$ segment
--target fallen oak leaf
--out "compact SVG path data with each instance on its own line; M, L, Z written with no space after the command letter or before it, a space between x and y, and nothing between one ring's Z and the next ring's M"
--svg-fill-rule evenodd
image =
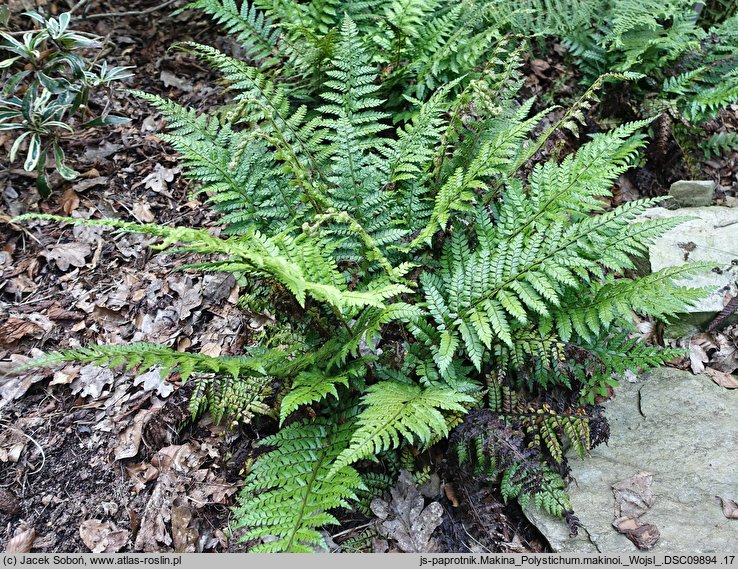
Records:
M715 496L720 500L723 515L728 519L738 519L738 504L736 501L729 499L725 499L719 496Z
M90 246L85 243L75 242L71 243L61 243L40 254L49 260L54 260L60 271L65 271L69 270L70 266L77 267L83 267L86 263L85 258L89 256L92 252Z
M390 490L392 500L386 501L376 497L369 506L378 519L376 529L381 536L396 543L398 548L403 552L412 553L434 552L438 550L438 543L431 537L436 528L441 525L444 511L442 506L437 502L433 502L426 506L424 499L417 487L410 473L406 470L402 470L396 486Z
M128 543L129 535L126 530L120 530L111 522L103 522L97 519L85 520L80 526L79 533L84 544L94 553L116 553Z
M660 532L654 524L645 524L641 522L636 518L622 517L613 521L613 525L618 531L624 535L637 547L642 550L650 549L657 543L660 537Z
M705 367L704 373L718 385L727 389L738 389L738 378L734 375L719 371L709 367Z
M4 553L27 553L31 551L33 542L36 536L36 532L33 528L29 529L23 529L19 528L14 535L8 542Z
M81 368L79 376L74 379L71 385L71 390L73 394L78 394L82 397L92 396L93 400L99 398L103 391L105 386L114 382L114 376L111 370L94 364L89 364Z
M652 488L653 476L647 472L640 472L628 478L620 481L612 485L615 502L615 518L612 524L618 532L626 536L639 549L649 549L655 545L660 537L660 531L655 525L641 522L639 518L652 507L655 501L655 494Z

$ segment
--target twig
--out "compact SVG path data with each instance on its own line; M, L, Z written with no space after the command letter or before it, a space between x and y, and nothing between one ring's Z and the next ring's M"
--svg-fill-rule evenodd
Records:
M144 10L134 11L116 12L93 14L89 14L83 17L86 19L95 19L113 17L117 17L136 16L149 14L163 9L177 1L178 0L168 0L158 5Z
M353 527L335 534L331 536L331 540L341 536L354 531L363 529L368 527L374 524L375 522L373 519L371 522L361 525Z
M90 1L88 0L80 0L70 8L69 13L73 14L80 8L84 5Z
M738 310L738 294L735 295L726 305L720 313L712 320L707 329L708 332L713 333L721 328L730 316Z
M43 448L38 441L20 429L9 425L5 427L10 430L14 431L26 437L30 441L35 444L38 449L40 453L42 458L42 462L40 466L33 471L27 474L32 475L42 470L45 466L46 458Z

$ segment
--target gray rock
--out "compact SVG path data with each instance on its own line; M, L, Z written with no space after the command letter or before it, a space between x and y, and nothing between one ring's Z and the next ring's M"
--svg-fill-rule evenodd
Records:
M655 503L641 519L645 523L655 524L662 534L652 552L715 553L733 550L738 542L738 520L725 519L718 497L738 499L738 470L735 457L735 443L738 439L738 391L729 391L718 386L706 376L695 376L685 371L663 368L650 374L637 383L625 383L616 390L616 397L605 405L611 428L609 444L597 447L586 460L579 460L573 452L569 457L574 483L569 486L573 508L583 524L580 541L573 542L564 538L568 531L564 522L540 515L530 517L556 551L590 552L593 548L602 553L630 553L638 551L631 542L612 527L614 508L612 485L641 471L652 472Z
M654 208L647 210L640 219L657 219L682 216L689 216L694 218L673 229L655 241L649 248L650 264L653 271L668 267L681 265L686 262L703 261L715 262L717 269L711 272L701 272L680 283L692 287L709 287L713 292L705 297L688 312L694 316L689 322L700 326L710 321L714 315L723 309L725 294L735 295L738 289L735 283L738 279L738 209L721 207L702 207L676 211L663 208Z
M684 180L673 183L670 188L670 194L678 206L683 207L693 207L708 206L712 204L716 183L712 181L700 181Z

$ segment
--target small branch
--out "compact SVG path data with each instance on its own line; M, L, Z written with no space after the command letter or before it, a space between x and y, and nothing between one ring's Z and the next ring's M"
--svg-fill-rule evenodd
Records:
M711 333L715 333L723 326L730 316L738 310L738 294L732 298L723 309L712 321L706 330Z
M72 6L71 7L69 11L70 14L74 14L77 10L90 1L88 0L80 0Z
M86 15L83 19L94 19L118 17L136 16L149 14L163 9L177 1L178 0L168 0L158 5L144 10L134 11L116 12L93 14ZM79 5L88 0L80 0Z

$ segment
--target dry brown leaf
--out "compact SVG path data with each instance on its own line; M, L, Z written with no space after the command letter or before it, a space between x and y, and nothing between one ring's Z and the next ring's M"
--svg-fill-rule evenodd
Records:
M45 332L42 326L26 319L22 319L14 317L10 317L7 321L0 326L0 345L10 345L22 339L27 336L30 336L38 338L42 337Z
M86 263L85 258L91 255L92 251L89 245L85 243L76 242L59 244L40 254L49 260L53 260L61 271L65 271L69 270L70 266L77 267L83 267Z
M198 530L189 526L193 516L191 510L185 505L177 506L176 504L172 509L171 518L172 536L174 551L178 553L191 553L196 551L195 545L199 536Z
M82 397L92 396L93 400L99 398L103 391L106 385L113 383L114 377L111 370L94 364L88 364L81 369L78 377L74 379L71 385L71 390L73 394L78 394Z
M703 371L709 377L718 385L727 389L734 389L738 388L738 377L734 376L734 375L723 372L708 367Z
M152 465L158 467L162 473L171 470L179 472L189 472L198 468L204 460L203 453L200 452L195 443L189 443L182 445L171 445L163 448L155 454L151 461Z
M21 398L28 390L32 385L44 379L45 373L31 375L26 373L15 377L5 378L0 385L0 398L4 402L0 403L0 407L4 406L7 402Z
M136 551L152 552L171 551L172 539L167 529L167 525L171 519L172 505L176 495L184 492L184 485L178 478L177 474L173 472L162 472L149 500L146 505L134 546Z
M444 485L444 492L447 498L451 503L454 508L458 507L459 503L454 486L449 482Z
M190 491L189 496L198 509L208 504L227 504L228 498L237 492L237 486L232 483L228 483L225 479L217 477L212 471L205 469L201 469L196 472L193 478L199 483Z
M141 183L147 188L157 193L162 193L167 195L168 187L168 183L173 181L175 175L181 170L178 168L165 168L160 164L156 164L154 171L149 174ZM135 189L136 185L133 186Z
M77 192L82 192L93 187L98 186L103 186L108 184L108 177L104 176L99 176L97 170L93 169L90 171L95 176L90 178L81 180L73 185L71 188Z
M47 311L47 315L50 320L63 320L78 321L84 319L84 315L82 313L75 311L70 311L66 310L56 301Z
M85 161L90 162L97 162L102 160L113 154L124 147L124 145L111 143L107 140L105 140L97 146L87 146L83 156ZM85 182L80 182L74 187L77 189ZM106 181L101 183L107 183L107 178L104 178Z
M16 530L15 534L8 542L5 551L6 554L15 553L27 553L31 551L33 542L36 536L36 532L33 528L24 530L22 526Z
M547 76L546 72L550 70L551 66L548 62L542 59L534 59L530 61L530 67L532 72L537 76L543 78Z
M158 367L134 378L133 385L136 386L143 384L144 391L155 391L158 396L162 398L167 398L174 390L174 386L165 379L162 379L159 368Z
M412 476L406 469L400 473L396 487L391 489L392 498L390 502L379 499L373 500L370 505L372 512L378 517L377 530L383 537L395 541L401 551L411 553L434 552L438 550L438 545L431 537L436 528L442 523L443 513L443 507L437 502L433 502L426 507L424 499L414 482Z
M62 210L66 215L70 215L79 205L80 201L78 196L74 189L70 187L63 194L60 199Z
M623 534L641 550L646 550L652 548L658 541L660 537L660 532L656 526L652 524L645 524L636 519L624 517L614 520L613 525L618 531Z
M142 432L143 428L150 418L150 417L157 409L150 408L140 410L135 416L130 426L120 433L118 437L118 443L115 448L114 456L115 460L120 460L134 457L138 452L142 436Z
M192 83L175 75L175 74L167 70L162 70L160 74L160 80L164 83L165 87L174 87L181 90L189 92L193 90L193 86Z
M138 494L144 489L147 483L157 478L159 474L158 469L147 463L141 463L139 464L126 465L126 469L128 476L134 480L134 491Z
M149 205L141 201L133 203L132 212L135 218L140 222L145 223L149 223L154 221L155 217L152 212Z
M728 519L738 519L738 504L736 501L729 499L725 499L721 497L716 496L721 502L721 506L723 515Z
M55 372L52 380L48 385L66 385L71 383L79 374L79 369L75 366L69 365L60 370Z
M647 472L641 472L633 476L617 483L612 486L615 497L615 510L616 518L624 517L637 518L644 514L655 502L655 496L651 487L652 486L653 476Z
M655 501L655 495L652 489L653 476L647 472L641 472L612 486L615 499L615 518L612 525L616 528L618 532L622 533L640 549L649 549L654 546L660 537L660 532L655 525L641 522L640 517L648 511Z
M734 343L733 339L724 334L716 334L715 337L718 350L711 354L710 361L710 367L726 373L731 374L738 369L738 349Z
M80 536L84 544L94 553L115 553L119 551L128 543L129 535L128 531L120 530L111 522L103 522L97 519L83 521L79 530Z
M701 374L705 369L705 365L709 360L709 358L702 346L696 343L690 343L689 348L689 355L691 371L695 374Z

